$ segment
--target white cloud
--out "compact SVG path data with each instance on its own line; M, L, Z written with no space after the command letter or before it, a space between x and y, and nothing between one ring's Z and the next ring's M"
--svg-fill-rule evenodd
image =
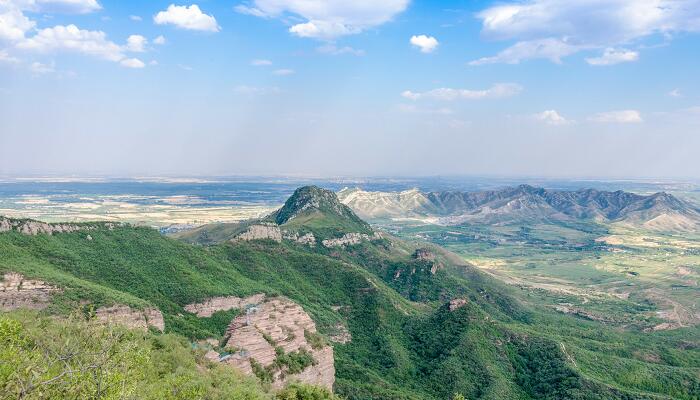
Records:
M613 65L626 62L633 62L639 60L639 53L635 51L624 49L607 48L604 52L600 57L586 58L586 62L591 65L596 66L604 66Z
M55 72L55 64L56 63L52 62L49 64L43 64L39 62L33 62L29 67L31 72L37 75L41 75Z
M384 0L380 1L368 0L253 0L249 3L236 6L235 10L240 13L266 18L301 18L306 21L292 25L288 30L297 36L321 39L331 39L341 36L359 33L367 29L381 25L389 21L396 15L402 12L407 8L409 0Z
M129 16L130 20L137 22L141 22L143 17L135 15L131 15Z
M272 74L282 76L291 75L295 73L295 71L291 69L278 69L272 72L274 73Z
M669 97L673 97L678 98L683 96L681 91L677 88L668 92L667 94Z
M200 9L198 5L194 4L189 6L177 6L171 3L165 11L161 11L153 17L155 23L160 25L167 24L171 24L183 29L213 32L218 32L220 29L215 18L211 15L204 14Z
M73 24L66 26L59 25L52 28L46 28L41 30L34 36L19 43L17 47L24 49L33 50L41 52L49 52L59 50L72 51L90 55L117 62L124 58L122 47L106 39L106 34L101 31L94 31L82 30Z
M132 35L126 46L121 46L109 40L104 32L83 30L74 25L63 26L59 25L52 28L41 29L37 34L18 43L17 48L44 53L60 51L73 52L96 57L110 61L119 63L123 66L133 68L141 68L145 65L138 59L127 59L124 50L138 51L138 45L141 41L137 35Z
M157 45L164 45L166 42L166 40L164 36L160 35L159 36L154 39L153 38L153 43Z
M133 68L137 69L144 68L145 64L140 60L136 58L131 58L127 59L124 59L120 61L120 65L121 65L128 68Z
M419 48L421 52L426 53L430 53L434 51L438 47L439 43L437 39L431 36L421 35L417 36L415 35L410 38L410 43L415 46Z
M25 16L19 8L14 6L12 3L4 3L0 0L0 40L13 41L18 41L24 39L25 33L34 28L36 23Z
M272 65L272 62L270 60L262 59L253 59L250 64L253 66L268 66Z
M145 47L147 43L147 39L143 36L139 35L130 35L127 39L127 43L126 48L128 51L135 52L145 52Z
M546 110L542 112L534 114L533 117L535 120L543 122L550 125L567 125L572 122L561 115L555 110Z
M349 46L339 47L333 44L328 44L321 46L317 47L316 50L320 53L332 55L341 55L348 54L357 56L361 56L365 55L365 51L360 49L356 49Z
M478 18L482 20L482 36L491 40L514 40L518 49L511 48L510 53L519 52L518 60L537 58L548 58L555 61L578 51L604 49L637 42L650 36L659 34L668 37L679 32L700 32L700 0L530 0L522 2L512 2L491 7L478 14ZM542 43L543 40L558 41L569 45L569 50L563 52L557 57L552 56L552 51L546 51L550 55L542 57L541 49L528 43ZM485 58L494 62L513 62L514 57L496 57Z
M604 123L639 123L643 122L640 112L636 110L621 110L617 111L602 112L597 114L590 117L589 120L593 122Z
M533 59L547 59L555 63L561 63L562 58L579 51L578 47L569 44L564 41L551 38L545 39L519 42L512 46L507 48L496 55L491 57L486 57L469 62L470 65L479 65L499 63L513 64L517 64L524 60Z
M419 93L405 90L402 94L403 97L411 100L430 99L446 101L461 100L495 99L500 98L505 98L514 96L518 94L522 91L522 86L512 83L498 83L487 89L483 90L472 90L464 89L442 88L434 89L423 93Z

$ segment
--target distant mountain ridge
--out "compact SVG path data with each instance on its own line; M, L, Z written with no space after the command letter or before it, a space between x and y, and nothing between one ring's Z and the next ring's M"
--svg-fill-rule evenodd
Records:
M396 193L378 192L367 192L360 189L344 189L338 193L339 199L355 211L360 217L371 220L386 219L417 218L448 225L471 222L476 223L505 223L519 221L544 221L590 220L602 222L616 222L658 230L697 230L700 226L700 211L693 205L665 192L643 195L621 191L610 192L593 189L584 189L573 191L550 190L526 185L501 189L476 192L463 192L451 191L423 193L416 189Z

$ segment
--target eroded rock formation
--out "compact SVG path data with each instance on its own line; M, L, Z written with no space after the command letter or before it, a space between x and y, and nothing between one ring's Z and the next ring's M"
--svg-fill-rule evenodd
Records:
M354 245L362 243L363 241L367 241L378 240L382 238L381 234L378 232L376 232L372 235L361 233L347 233L343 236L339 238L327 239L322 241L323 246L328 248L337 247L342 247L348 245Z
M42 281L26 279L23 275L12 272L8 272L4 274L2 282L0 282L0 310L7 311L23 308L34 309L43 309L48 305L52 294L59 289Z
M266 239L278 242L282 242L282 232L277 224L265 223L250 225L247 230L234 238L233 241L241 241L262 240Z
M261 293L244 298L232 296L224 297L215 297L200 303L189 304L184 307L186 311L196 314L199 317L209 317L214 313L220 311L226 311L234 309L242 309L262 302L266 295Z
M151 326L161 331L164 331L164 321L162 313L158 310L154 308L147 308L143 310L134 309L125 305L115 305L110 307L102 307L96 310L95 315L97 320L106 323L123 325L129 328L136 328L146 330Z
M316 245L316 239L313 233L309 233L302 235L300 235L297 233L284 232L284 239L296 242L301 244L310 246L312 247Z
M231 356L222 360L247 374L253 374L253 363L273 372L273 387L281 387L293 380L326 387L332 389L335 373L332 347L322 341L317 333L315 324L308 314L297 304L286 298L277 297L268 299L257 305L247 307L246 312L233 320L227 329L226 336L226 348L233 352ZM291 374L284 365L278 368L272 368L280 352L287 354L297 352L308 352L313 356L314 364L306 366L300 373Z
M70 224L52 224L29 220L14 220L0 217L0 232L16 231L23 234L28 235L46 234L51 235L55 233L65 233L91 229L90 227Z

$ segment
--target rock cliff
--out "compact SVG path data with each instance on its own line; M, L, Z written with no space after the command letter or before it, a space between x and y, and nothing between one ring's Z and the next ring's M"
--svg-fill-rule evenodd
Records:
M125 305L116 305L109 307L102 307L96 310L95 314L96 320L106 323L123 325L130 328L135 328L147 330L150 325L162 332L164 329L164 321L162 313L158 310L154 308L147 308L143 310L134 309Z
M52 224L29 220L16 220L0 217L0 232L4 232L15 231L27 235L47 234L51 235L55 233L65 233L92 229L92 227L69 224Z
M46 307L50 301L51 295L59 289L42 281L25 279L23 275L12 272L4 273L3 279L0 283L0 310L7 311L14 310L19 308L38 309L42 309Z
M375 234L370 235L362 233L348 233L339 238L327 239L322 241L323 246L328 248L337 247L342 247L348 245L354 245L362 243L364 241L380 240L383 236L378 232L373 233Z
M266 295L262 294L256 294L245 298L241 298L233 296L223 297L215 297L207 300L201 303L195 303L187 305L184 307L186 311L196 314L199 318L206 317L211 317L212 314L219 311L226 311L234 309L244 309L249 306L258 304L263 301Z
M278 225L270 223L262 223L249 226L247 230L232 239L234 241L241 241L262 240L266 239L278 242L282 242L282 233Z
M297 304L288 299L279 297L268 299L257 305L247 307L246 312L233 320L227 329L225 347L234 352L221 360L248 374L254 374L254 365L263 368L271 374L273 387L283 387L286 383L296 380L306 383L322 386L332 389L335 379L335 373L332 347L322 341L317 333L315 324L308 314ZM285 365L280 362L280 354L310 354L314 361L299 372L291 373Z

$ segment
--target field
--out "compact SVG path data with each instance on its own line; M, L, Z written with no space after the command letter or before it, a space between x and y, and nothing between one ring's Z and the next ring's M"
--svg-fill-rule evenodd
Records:
M394 225L391 229L406 238L426 240L443 246L460 255L471 264L509 284L519 287L538 300L560 312L631 329L650 330L663 330L697 325L700 321L700 289L697 284L700 277L700 237L693 235L664 234L638 230L612 224L607 226L593 223L531 225L481 226Z

